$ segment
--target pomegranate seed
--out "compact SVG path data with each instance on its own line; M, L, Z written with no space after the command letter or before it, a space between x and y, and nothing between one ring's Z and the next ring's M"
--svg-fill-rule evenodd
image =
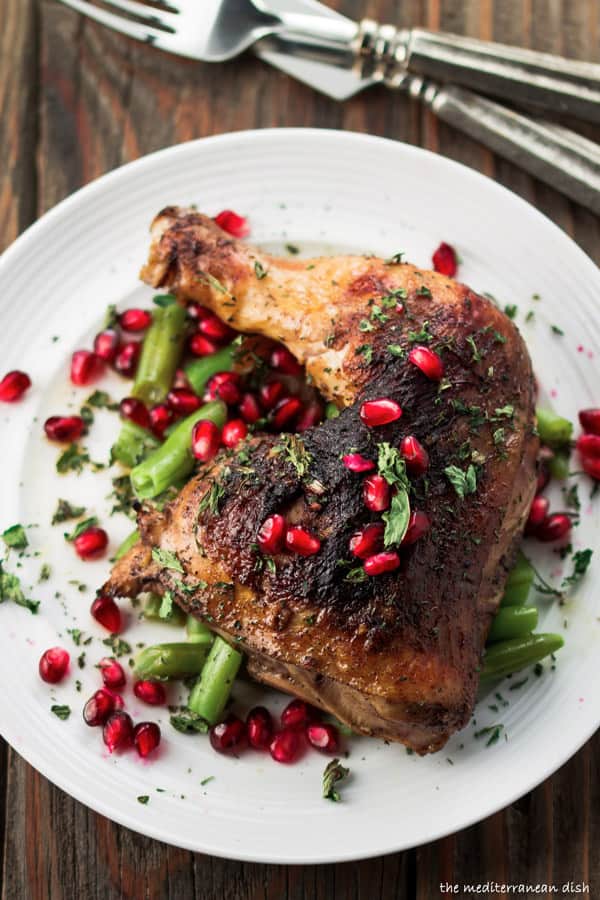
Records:
M250 228L247 219L230 210L223 210L216 216L214 220L217 225L233 237L238 238L243 238L248 236L250 232Z
M131 341L123 344L120 349L114 361L114 367L117 372L123 376L129 378L133 378L137 368L141 347L141 342Z
M290 425L302 410L302 403L298 398L292 397L288 397L280 400L272 411L271 422L276 430L282 430Z
M139 680L134 682L133 689L136 697L149 705L164 705L166 701L166 694L164 686L159 682L148 680Z
M173 420L173 413L166 404L158 404L150 409L149 413L150 423L150 427L152 431L158 438L162 439L166 430Z
M411 474L417 476L424 474L427 470L429 465L429 458L428 453L416 437L409 435L404 437L401 443L400 450L406 464L407 471Z
M249 744L256 749L267 749L272 739L273 729L273 724L271 715L266 708L259 706L254 708L247 714L246 725L247 736Z
M350 552L355 556L361 559L365 559L374 554L383 550L383 543L384 525L381 523L372 523L367 525L353 534L350 540L349 545Z
M317 401L313 401L307 406L301 414L296 424L296 432L303 432L322 423L324 412L323 407L321 403Z
M191 353L196 356L202 357L211 355L219 349L218 344L204 336L200 333L196 333L190 338L188 346Z
M272 352L270 358L270 364L272 368L278 370L284 374L296 376L302 374L303 368L292 354L284 347L276 347Z
M248 392L243 395L239 405L239 410L242 417L249 424L255 424L261 416L261 412L256 397L252 394Z
M531 534L542 522L548 514L550 505L548 499L545 497L540 495L536 495L533 500L530 509L526 525L526 531Z
M194 301L189 301L186 306L186 310L189 317L193 320L197 322L212 314L207 308Z
M210 340L219 343L229 342L235 335L235 331L210 311L206 316L201 319L198 324L198 330L202 335Z
M83 710L83 717L86 724L92 727L103 725L116 708L122 706L122 699L118 694L114 694L102 687L92 695L92 696L86 703Z
M219 449L221 437L221 434L217 426L211 420L199 420L194 426L192 434L192 441L191 446L194 457L202 462L208 462L215 456Z
M146 330L152 322L152 314L147 310L136 308L129 308L119 315L119 323L123 330L136 333Z
M122 667L118 661L111 657L106 657L100 660L99 666L104 684L107 688L116 689L121 687L125 684L126 678L125 673Z
M100 378L104 372L104 360L94 353L87 350L78 350L73 353L71 360L70 376L72 383L78 386L82 386L90 384Z
M295 759L298 753L300 746L300 740L298 731L291 729L285 729L275 734L269 746L270 754L275 761L286 764L292 763Z
M600 480L600 459L592 457L582 457L582 467L585 473L590 477L596 480Z
M437 353L429 348L424 346L416 346L408 353L408 360L414 365L429 379L435 381L440 381L444 373L444 366L441 359Z
M91 526L74 538L73 545L78 556L85 561L98 559L103 555L108 545L108 536L105 530L96 526Z
M241 440L242 440L247 436L248 432L247 426L243 419L233 419L226 423L222 430L221 439L224 446L231 448L235 448Z
M265 410L271 410L276 404L281 397L284 390L284 384L276 379L263 384L260 388L259 393L259 398L262 405Z
M600 458L600 435L585 433L587 434L580 435L576 443L577 449L581 456L587 456L596 458Z
M397 552L391 551L386 551L375 554L364 561L364 569L368 576L374 576L393 571L399 567L400 563L400 558Z
M435 271L440 273L449 277L454 277L457 271L458 263L457 255L453 247L443 241L433 254L432 259L433 266Z
M308 556L316 554L320 550L321 544L320 539L305 529L299 526L292 526L287 529L285 537L285 544L287 549L302 556Z
M337 729L332 724L326 723L313 723L308 725L306 733L310 744L314 747L324 752L333 753L337 753L339 746L339 741Z
M564 537L570 532L572 525L571 519L568 515L561 513L555 513L547 516L536 528L536 537L543 542L550 542L558 540Z
M48 418L44 424L44 430L48 439L59 442L72 442L77 440L83 435L86 426L84 420L79 416L53 416Z
M582 410L578 413L580 423L585 432L597 435L600 435L600 407L598 408L590 408Z
M395 310L397 314L402 315L405 313L406 307L405 309L405 305L403 302L399 301L396 305Z
M144 429L149 429L151 424L151 419L148 409L142 401L133 397L126 397L121 400L119 406L119 411L122 418L129 420Z
M363 500L366 507L370 510L376 512L380 512L388 509L390 504L390 487L384 477L378 474L374 474L364 479L363 486Z
M226 753L239 749L246 735L246 728L244 722L234 715L229 715L224 721L213 726L209 732L209 736L211 745L217 752Z
M359 473L363 472L372 471L375 467L375 462L368 459L357 453L343 455L342 459L343 465L350 471Z
M305 701L298 699L294 699L285 707L281 714L281 723L284 728L300 729L305 727L310 721L310 715L309 708Z
M27 374L18 370L14 370L7 373L0 382L0 401L5 402L15 402L21 399L22 396L31 385L31 380Z
M167 399L168 406L176 413L183 416L187 416L196 411L200 406L202 402L200 398L192 391L185 388L174 388L168 392Z
M58 647L54 647L45 651L41 657L39 663L39 673L42 680L48 683L54 684L60 682L66 674L68 667L70 658L68 652L62 648Z
M208 402L216 399L220 399L228 405L233 405L239 402L241 398L241 393L239 385L240 377L238 373L232 372L222 372L216 374L208 380L204 401Z
M400 418L402 414L402 410L398 403L388 398L379 399L363 402L360 408L360 417L363 423L370 427L383 426L393 422Z
M103 740L110 753L116 750L126 749L132 744L133 738L133 723L131 717L125 712L120 710L113 713L106 721L103 728Z
M115 634L120 632L122 625L122 619L120 610L114 599L106 595L99 594L94 600L91 606L91 616L110 632Z
M284 547L286 526L284 517L279 514L275 514L268 517L263 523L258 531L257 542L262 552L268 554L275 554L280 552Z
M112 329L106 329L95 336L93 347L96 355L106 362L112 364L114 361L118 352L120 342L118 333Z
M420 539L430 529L430 521L427 515L423 512L418 510L410 512L409 522L407 530L402 541L402 545L411 545Z
M135 726L133 733L133 741L138 753L142 758L146 758L159 746L161 739L161 734L160 727L155 722L142 722Z

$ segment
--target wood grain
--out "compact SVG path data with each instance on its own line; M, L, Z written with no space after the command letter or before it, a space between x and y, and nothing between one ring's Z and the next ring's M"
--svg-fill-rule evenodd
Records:
M478 169L525 197L570 233L595 260L600 262L600 221L433 117L404 96L377 89L339 106L249 56L215 68L170 57L98 27L51 0L0 0L3 27L0 36L0 246L8 245L31 220L86 182L129 160L180 141L243 128L311 125L363 131L423 145ZM440 897L439 881L590 882L590 897L600 896L600 738L598 734L553 777L505 810L460 833L413 851L374 860L333 866L281 867L236 863L174 849L128 831L86 809L46 781L4 745L0 749L0 835L4 849L1 895L4 900L155 898L290 900L371 900L376 897L430 900ZM365 15L406 25L423 25L600 61L600 0L368 0L336 0L338 8L356 18ZM586 127L585 132L599 138L597 130Z

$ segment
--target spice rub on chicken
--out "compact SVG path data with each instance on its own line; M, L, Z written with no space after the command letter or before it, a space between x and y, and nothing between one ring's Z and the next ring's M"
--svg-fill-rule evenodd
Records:
M322 394L340 407L340 415L299 435L255 435L200 469L162 512L145 503L139 513L140 541L116 566L104 590L113 595L134 595L144 590L172 591L179 604L245 650L252 676L329 711L357 732L401 742L421 753L437 750L470 719L486 635L514 557L535 486L534 390L529 355L516 327L492 302L449 278L398 261L356 256L281 260L230 238L209 218L193 211L168 207L153 222L150 255L141 275L146 282L207 306L237 330L280 340L297 358ZM159 566L151 556L155 547L174 553L181 571Z

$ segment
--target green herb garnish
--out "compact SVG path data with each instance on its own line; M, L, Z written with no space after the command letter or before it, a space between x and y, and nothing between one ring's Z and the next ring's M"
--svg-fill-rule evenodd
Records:
M183 574L184 570L176 554L171 551L157 547L152 547L152 559L162 567L167 569L171 569Z
M2 538L7 548L17 550L23 550L27 548L28 544L28 539L24 527L18 523L5 530L2 534Z
M349 776L350 772L349 768L343 766L338 758L335 758L328 763L323 773L322 790L323 798L335 802L339 802L341 798L335 786Z

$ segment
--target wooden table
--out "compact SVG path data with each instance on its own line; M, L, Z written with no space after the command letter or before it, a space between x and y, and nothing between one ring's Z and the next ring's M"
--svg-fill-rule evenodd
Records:
M5 247L38 216L99 174L159 148L205 135L262 126L317 126L370 132L425 146L485 172L532 202L575 238L596 261L600 260L600 220L442 124L404 97L373 89L342 107L250 57L217 67L190 63L133 43L85 20L51 0L1 0L0 69L0 243ZM600 736L595 737L551 779L505 810L467 830L416 850L355 864L291 867L244 864L197 855L141 837L88 810L45 780L5 745L0 748L0 835L4 848L2 898L105 900L109 898L267 898L275 900L286 898L438 898L440 881L553 883L588 882L592 899L600 894ZM405 25L423 25L600 61L600 1L588 0L372 0L366 7L358 0L339 0L338 7L356 19L364 14Z

